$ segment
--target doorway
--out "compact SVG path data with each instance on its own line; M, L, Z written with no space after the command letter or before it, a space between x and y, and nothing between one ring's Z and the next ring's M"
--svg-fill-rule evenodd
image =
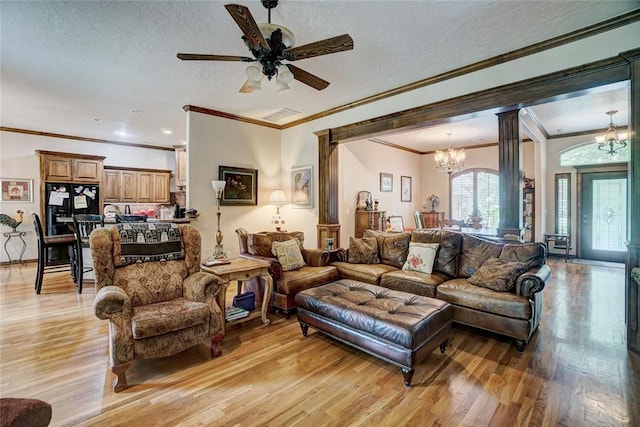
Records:
M626 256L626 247L628 218L627 183L627 171L590 172L581 174L580 209L580 257L593 260L608 261L624 263Z

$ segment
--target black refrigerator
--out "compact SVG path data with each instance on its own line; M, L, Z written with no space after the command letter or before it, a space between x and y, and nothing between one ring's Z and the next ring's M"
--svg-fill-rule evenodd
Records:
M46 235L70 234L71 230L68 222L61 222L58 218L70 218L75 214L99 214L101 209L99 202L99 186L94 184L60 183L46 183L45 195ZM66 248L48 248L48 262L60 262L67 261L69 258Z

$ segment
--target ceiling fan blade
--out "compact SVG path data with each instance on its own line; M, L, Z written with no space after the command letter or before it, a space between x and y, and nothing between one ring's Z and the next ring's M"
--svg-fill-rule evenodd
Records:
M259 46L270 51L270 47L260 31L260 30L248 8L244 6L235 4L227 4L225 7L250 43L255 48Z
M291 64L287 64L287 66L292 74L293 74L295 79L314 88L318 90L322 90L329 86L330 83L314 75L295 66Z
M286 59L293 61L313 57L339 52L354 49L354 44L353 40L347 33L342 35L319 41L304 45L285 50L284 53Z
M193 60L216 61L232 61L253 62L256 60L253 58L241 56L222 55L200 54L182 53L178 53L177 57L182 60Z

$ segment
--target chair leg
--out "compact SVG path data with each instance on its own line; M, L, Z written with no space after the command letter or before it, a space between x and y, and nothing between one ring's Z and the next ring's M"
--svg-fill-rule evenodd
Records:
M76 278L77 290L78 294L82 294L83 282L83 276L84 270L82 248L81 246L77 246L76 249L77 255L76 259L77 263L77 273Z
M213 357L217 357L221 355L222 354L222 350L220 348L219 344L223 337L222 333L220 332L211 338L211 356Z
M46 256L46 253L39 253L37 270L35 284L35 288L36 294L40 294L42 286L43 278L45 263L44 256Z
M130 361L122 364L114 365L111 368L112 372L117 375L112 384L113 391L116 393L119 393L127 388L126 374L126 370L134 363Z

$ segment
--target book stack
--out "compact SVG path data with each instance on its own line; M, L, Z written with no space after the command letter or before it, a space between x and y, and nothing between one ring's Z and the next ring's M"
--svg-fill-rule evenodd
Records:
M249 315L249 311L243 308L234 306L230 306L226 308L225 318L227 322L228 322L242 318L243 318Z

